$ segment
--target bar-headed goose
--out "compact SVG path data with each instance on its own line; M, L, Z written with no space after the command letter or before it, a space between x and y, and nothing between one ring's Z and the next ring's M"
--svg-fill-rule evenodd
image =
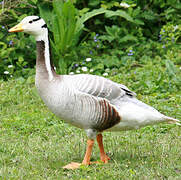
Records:
M52 61L49 50L48 30L45 21L41 18L37 16L28 16L22 20L19 24L10 29L9 32L24 32L32 35L35 37L37 46L36 75L35 83L40 96L44 102L53 113L68 123L80 128L84 129L88 137L87 148L82 164L86 165L90 164L91 153L95 137L97 140L100 151L100 158L104 163L108 162L109 158L104 151L102 140L102 131L118 131L136 129L140 128L144 126L159 123L174 123L178 125L181 125L178 120L164 115L162 114L152 107L142 102L137 99L135 93L131 91L125 86L99 76L86 74L74 75L58 75L56 74L52 65ZM75 169L79 167L81 163L72 163L64 167L65 168Z

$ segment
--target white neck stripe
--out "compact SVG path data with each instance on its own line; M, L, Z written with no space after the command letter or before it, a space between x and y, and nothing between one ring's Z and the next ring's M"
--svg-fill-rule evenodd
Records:
M45 44L45 52L44 50L45 55L44 53L45 59L45 63L48 73L49 77L49 81L51 81L53 78L53 74L51 68L50 60L49 45L48 41L46 41Z
M53 75L51 67L50 58L49 44L48 37L48 33L47 29L46 29L44 34L41 35L36 37L36 41L44 41L45 45L44 58L45 56L45 63L49 78L49 82L50 81L53 79Z

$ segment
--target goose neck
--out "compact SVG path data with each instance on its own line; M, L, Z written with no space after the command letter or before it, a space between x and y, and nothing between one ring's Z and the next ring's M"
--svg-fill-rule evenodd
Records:
M39 74L43 75L46 79L47 77L50 82L53 79L54 75L54 70L51 59L50 50L49 42L48 37L48 31L47 33L43 35L45 36L38 37L36 38L37 48L37 52L36 69L36 73Z

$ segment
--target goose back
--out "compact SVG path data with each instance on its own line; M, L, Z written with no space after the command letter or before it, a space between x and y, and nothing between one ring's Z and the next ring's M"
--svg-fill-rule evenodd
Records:
M110 101L110 102L114 100L124 96L125 95L129 95L130 97L134 97L136 94L128 89L127 87L121 84L116 83L110 80L103 77L98 76L94 75L86 74L79 74L81 75L76 75L68 76L67 81L71 81L71 84L78 90L94 96L104 98Z

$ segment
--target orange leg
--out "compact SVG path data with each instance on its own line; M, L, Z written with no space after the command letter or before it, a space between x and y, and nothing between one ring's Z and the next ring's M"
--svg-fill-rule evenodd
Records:
M103 140L102 134L98 134L97 136L97 140L100 151L100 157L101 161L105 162L103 163L108 163L108 159L109 161L110 159L106 154L104 151L103 143L102 138Z
M82 164L87 165L91 164L90 163L90 160L93 146L94 144L94 140L92 139L88 139L87 144L87 149L85 154L84 159L82 162Z
M74 162L72 162L69 164L63 167L65 169L76 169L80 167L81 165L81 164L85 165L89 165L90 164L90 160L93 146L94 144L94 140L92 139L88 139L87 143L87 147L85 155L83 160L82 163L78 163Z
M93 146L94 144L94 140L92 139L88 139L87 143L87 147L85 155L83 160L82 163L79 163L73 162L63 167L63 168L68 169L75 169L79 168L81 164L86 165L90 165L92 163L98 163L96 162L90 162L91 155ZM103 143L102 138L102 134L98 134L97 136L97 140L100 151L100 157L101 161L105 162L103 163L108 163L108 159L109 161L110 159L106 154L104 151Z

